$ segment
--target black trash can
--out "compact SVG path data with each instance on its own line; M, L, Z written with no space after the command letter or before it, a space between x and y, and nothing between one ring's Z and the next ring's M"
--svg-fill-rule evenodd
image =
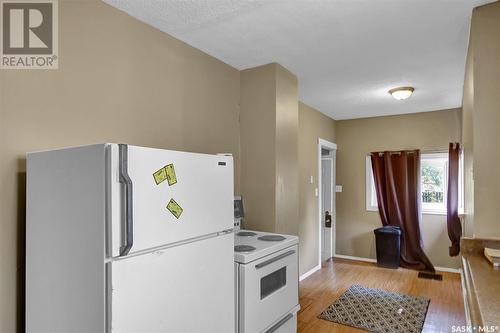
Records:
M374 230L376 241L377 265L382 267L391 268L398 268L400 260L400 247L401 231L398 226L383 226L385 227L378 228Z

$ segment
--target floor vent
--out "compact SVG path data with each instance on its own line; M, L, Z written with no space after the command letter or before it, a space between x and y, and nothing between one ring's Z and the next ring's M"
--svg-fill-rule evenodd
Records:
M432 273L424 272L419 272L418 274L418 278L427 279L431 279L435 280L442 281L443 278L441 274Z

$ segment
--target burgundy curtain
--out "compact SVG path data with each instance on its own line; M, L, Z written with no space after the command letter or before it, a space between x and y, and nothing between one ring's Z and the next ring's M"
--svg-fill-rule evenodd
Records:
M424 252L420 229L421 218L420 165L420 150L392 152L375 152L371 154L371 159L380 216L383 225L393 225L398 226L402 229L401 250L401 266L412 269L434 271L434 267Z
M449 248L449 256L457 256L460 251L460 239L462 235L462 229L460 220L458 216L458 192L459 170L460 147L459 143L450 143L449 146L448 169L448 181L447 204L447 225L448 235L452 245Z

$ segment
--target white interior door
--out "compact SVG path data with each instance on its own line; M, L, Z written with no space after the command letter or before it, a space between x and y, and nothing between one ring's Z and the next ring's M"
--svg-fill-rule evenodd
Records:
M214 237L150 253L111 262L111 300L111 312L112 332L234 332L235 322L234 287L234 266L233 257L234 235L230 234Z
M322 210L322 260L323 262L331 257L332 249L332 228L325 228L325 214L327 210L333 219L333 160L331 156L326 158L322 158L321 164L322 172L322 182L321 186L322 194L322 200L321 204Z
M224 156L190 153L132 146L127 147L128 174L132 182L133 212L133 244L130 253L181 241L233 228L233 162L231 156ZM117 256L125 234L123 209L124 205L123 185L119 181L119 145L111 145L111 158L110 177L112 217L112 255ZM175 177L166 178L167 173Z

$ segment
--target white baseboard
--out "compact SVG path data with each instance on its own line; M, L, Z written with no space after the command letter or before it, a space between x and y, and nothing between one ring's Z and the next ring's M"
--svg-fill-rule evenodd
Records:
M317 271L321 268L321 265L318 265L316 266L307 272L303 274L299 277L299 281L301 281L308 277Z
M460 274L461 273L461 269L452 268L444 267L435 267L435 270L438 271L445 272L456 273Z
M335 254L334 258L337 258L350 260L366 262L375 263L377 262L376 259L360 257L350 256L345 255Z
M377 262L376 259L359 257L343 255L336 254L334 257L337 258L351 260L366 262L375 263ZM437 271L446 272L456 273L460 273L460 269L444 267L435 267L436 272Z

